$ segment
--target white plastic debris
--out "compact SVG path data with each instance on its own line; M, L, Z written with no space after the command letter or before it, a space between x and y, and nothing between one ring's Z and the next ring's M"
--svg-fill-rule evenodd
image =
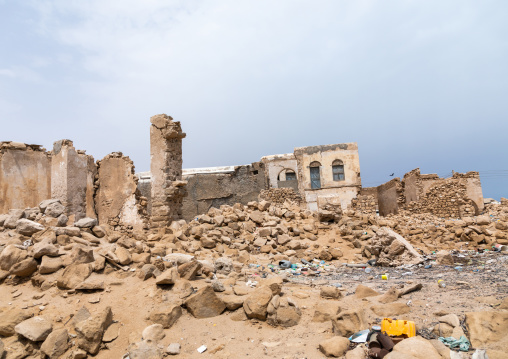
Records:
M204 345L201 346L196 350L200 353L202 353L206 351L207 349L208 348Z

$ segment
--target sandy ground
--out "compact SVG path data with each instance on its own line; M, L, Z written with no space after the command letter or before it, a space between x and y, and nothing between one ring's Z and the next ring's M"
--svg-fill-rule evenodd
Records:
M362 308L366 314L370 325L378 324L382 318L374 314L370 308L380 297L358 298L353 294L359 283L383 293L393 286L409 286L419 283L423 284L422 290L406 295L396 302L409 304L410 312L398 318L416 321L417 329L427 328L437 323L437 316L455 312L462 320L464 312L491 310L504 298L508 296L508 256L497 253L491 253L486 255L456 257L458 263L463 262L462 270L436 265L429 269L418 267L403 269L375 267L369 275L361 268L347 268L336 262L337 270L319 277L290 276L282 291L283 295L294 298L302 311L302 317L298 325L287 329L275 328L264 322L255 320L237 321L231 320L235 313L227 312L217 317L205 319L195 319L186 311L172 328L165 330L166 337L160 343L165 347L174 341L181 344L181 353L177 358L325 358L318 348L319 342L333 335L331 322L317 323L312 321L315 306L318 301L326 301L319 296L320 286L341 283L343 296L339 301L342 309ZM143 282L131 272L117 271L108 275L93 273L94 277L102 278L106 285L106 291L89 293L61 291L55 287L43 292L28 281L15 286L8 280L0 286L0 308L15 306L25 308L37 315L47 316L58 322L54 327L65 326L73 333L70 318L84 305L93 313L108 306L112 307L114 318L120 325L118 339L106 344L107 349L100 351L96 358L121 358L127 351L129 343L140 339L142 330L152 323L148 319L150 311L181 301L171 289L157 287L153 278ZM243 280L258 279L263 267L250 270L255 275L239 279L237 283L243 285ZM204 278L191 282L197 289L209 283ZM209 349L201 355L195 350L203 344ZM448 286L440 288L437 284L438 279L443 279ZM381 280L380 275L388 272L389 280ZM226 293L232 293L231 287L227 287ZM57 278L58 272L48 276Z

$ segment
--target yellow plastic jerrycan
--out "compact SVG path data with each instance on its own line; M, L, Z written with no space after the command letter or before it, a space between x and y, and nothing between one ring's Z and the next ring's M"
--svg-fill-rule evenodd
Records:
M393 320L389 318L384 318L381 323L381 332L385 332L391 336L401 336L403 335L408 337L412 337L416 335L416 330L414 321L400 320Z

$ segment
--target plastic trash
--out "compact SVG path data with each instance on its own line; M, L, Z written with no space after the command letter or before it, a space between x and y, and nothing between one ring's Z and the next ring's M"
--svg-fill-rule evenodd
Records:
M461 336L458 340L453 337L449 337L443 338L445 337L439 337L438 339L451 349L458 348L462 351L468 352L470 345L471 345L469 341L465 336Z
M290 261L286 260L282 260L280 261L279 262L279 267L284 269L288 269L292 267L292 265Z
M438 281L438 286L442 288L445 288L446 286L445 282L441 279L439 280Z
M429 264L427 265L423 268L428 269L432 268L432 264Z
M365 269L365 273L367 273L367 274L372 272L372 268L368 267L366 268Z
M462 266L458 266L454 267L454 269L458 271L462 271Z
M365 343L371 330L367 329L358 332L349 337L349 339L351 342L358 343Z
M312 264L308 261L304 259L301 259L301 262L306 265L310 265Z
M409 338L416 335L416 329L414 321L400 320L394 320L390 318L384 318L381 323L381 332L385 333L391 336L399 336L404 335Z
M377 261L377 259L372 259L368 261L367 260L367 264L369 264L371 266L375 266Z
M389 276L388 274L383 274L381 277L382 280L388 280Z
M206 351L207 349L208 348L204 345L201 346L196 350L200 353L202 353Z

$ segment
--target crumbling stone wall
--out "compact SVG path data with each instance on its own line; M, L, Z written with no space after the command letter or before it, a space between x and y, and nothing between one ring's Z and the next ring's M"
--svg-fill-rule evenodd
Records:
M146 210L147 201L140 193L137 189L137 183L138 179L135 175L133 162L127 157L120 152L115 152L108 155L102 160L97 162L98 171L95 185L97 189L95 200L95 205L100 225L106 224L121 232L127 232L148 228L148 214Z
M150 137L151 151L151 175L152 179L151 190L151 227L162 227L169 226L173 220L177 220L182 218L182 205L183 199L187 193L185 187L186 183L182 179L182 140L186 135L181 128L180 122L174 121L169 115L162 114L151 117Z
M52 153L51 168L51 198L59 199L66 208L66 214L73 217L76 220L86 217L96 218L94 199L94 180L97 173L97 167L92 156L86 155L84 151L75 149L71 140L64 139L55 142Z
M43 200L50 198L51 194L51 156L45 149L38 145L31 145L14 142L6 141L0 143L0 214L6 213L11 209L24 209L30 207L35 207Z
M464 184L452 181L443 180L442 182L434 184L418 202L411 202L405 206L405 209L413 213L430 213L436 216L446 218L460 218L464 216L474 216L475 212L474 208L466 195L466 188Z
M259 197L261 200L265 200L277 204L283 204L286 202L292 203L300 205L303 201L299 193L292 188L269 188L271 189L262 190Z
M267 187L265 173L265 168L263 163L257 162L250 165L234 167L234 171L229 173L198 173L185 176L187 183L188 196L183 199L183 219L190 220L200 214L207 213L210 208L218 208L222 205L233 205L238 202L245 205L252 201L256 201L262 190Z
M479 172L456 173L450 178L444 179L434 174L421 174L418 168L405 174L404 178L401 182L398 178L377 187L379 211L381 215L396 214L402 209L411 213L431 213L442 218L458 218L479 215L484 208Z
M352 209L364 213L368 214L371 213L376 213L377 207L377 200L375 196L371 195L358 195L357 198L353 199L352 202Z

